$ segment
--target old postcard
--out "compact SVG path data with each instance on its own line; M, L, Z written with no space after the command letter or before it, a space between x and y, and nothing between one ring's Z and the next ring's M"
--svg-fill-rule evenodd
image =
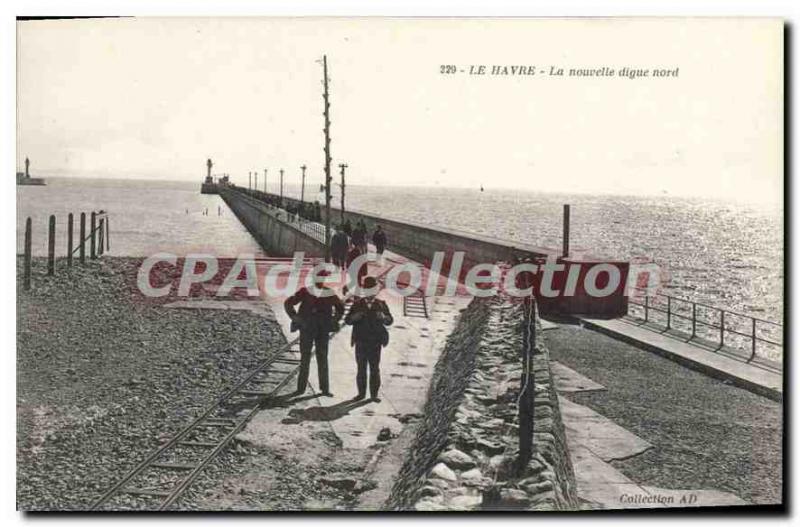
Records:
M785 507L783 472L784 322L784 23L767 18L486 18L138 18L17 20L17 495L17 509L28 511L562 511L699 508L770 511Z

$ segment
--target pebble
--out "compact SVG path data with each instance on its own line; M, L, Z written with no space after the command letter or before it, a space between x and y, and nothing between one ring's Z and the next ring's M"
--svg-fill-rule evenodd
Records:
M457 476L445 463L439 463L435 465L431 471L431 477L449 481L457 481Z
M451 498L447 501L448 509L465 510L471 510L479 507L482 503L483 499L481 495L469 494L462 495L459 495Z
M438 460L441 462L452 468L462 470L470 469L476 466L475 460L467 454L457 449L452 449L440 454Z
M529 506L531 503L531 498L526 492L518 489L502 489L500 492L500 501L499 505L502 507L519 508L523 508Z

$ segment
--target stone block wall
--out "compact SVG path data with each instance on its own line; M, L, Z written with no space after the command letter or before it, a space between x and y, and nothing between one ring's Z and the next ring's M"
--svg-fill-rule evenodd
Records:
M455 329L448 340L434 370L422 419L417 426L417 432L395 482L389 499L385 506L387 510L411 509L416 501L421 482L425 479L437 456L447 442L449 429L469 379L473 371L477 348L484 333L489 311L487 302L480 299L474 299L461 314Z
M549 367L549 354L539 338L534 355L534 422L533 455L527 464L520 466L518 460L519 429L518 406L522 368L520 359L522 347L524 314L522 303L496 298L474 301L460 321L456 332L465 332L470 324L480 323L479 327L470 328L469 348L455 349L466 341L454 339L448 355L442 355L435 375L446 375L459 385L464 384L463 390L447 390L453 386L432 385L425 417L421 424L416 442L395 486L398 499L389 504L393 508L427 511L476 510L569 510L578 508L575 490L575 480L565 440L555 389ZM450 412L453 418L445 423L439 422ZM434 411L445 406L449 412ZM476 340L475 329L481 330ZM479 309L481 317L474 316Z
M220 189L220 195L242 223L263 248L271 255L291 257L295 252L303 251L307 257L323 257L325 250L325 245L292 225L277 219L270 213L265 205L258 200L230 188Z

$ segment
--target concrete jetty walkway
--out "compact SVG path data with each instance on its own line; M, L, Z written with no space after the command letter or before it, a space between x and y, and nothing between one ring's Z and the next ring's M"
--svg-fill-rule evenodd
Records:
M593 508L623 509L746 505L745 501L734 494L711 489L684 489L664 488L638 483L615 468L611 462L632 458L654 448L652 444L588 407L574 402L564 396L559 396L559 404L566 433L567 442L576 477L579 498ZM557 391L564 394L603 390L607 388L554 360L551 364Z
M334 397L314 398L314 408L291 413L287 422L311 420L326 421L346 448L365 448L375 443L381 430L386 427L397 434L403 425L397 418L420 413L424 404L433 369L448 336L452 332L458 314L471 300L466 296L442 297L428 297L429 318L403 315L403 297L384 288L377 296L387 302L395 323L389 328L390 344L382 350L381 367L381 402L362 402L345 412L341 411L356 394L355 376L356 368L354 349L351 345L351 328L345 325L332 338L329 345L329 365L330 389ZM264 301L272 310L287 339L295 338L299 333L290 333L290 320L283 307L284 298L265 297ZM379 277L385 274L391 266L409 262L405 258L390 252L384 254L383 262L369 261L369 275ZM318 393L315 359L312 359L309 378L309 394ZM423 268L423 277L438 281L443 288L448 278L431 274L429 270Z
M649 351L657 353L677 362L706 374L732 383L750 391L781 402L783 394L783 374L775 365L763 360L747 361L746 357L722 350L718 352L700 346L664 331L656 331L628 318L610 319L601 319L577 316L578 320L587 327Z

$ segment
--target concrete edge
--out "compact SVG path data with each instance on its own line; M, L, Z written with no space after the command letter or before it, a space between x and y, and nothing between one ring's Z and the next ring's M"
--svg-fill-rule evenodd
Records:
M716 369L706 364L671 352L655 345L631 336L622 334L596 324L589 320L575 317L575 321L581 323L584 327L647 351L656 354L713 378L725 381L730 381L733 385L780 403L783 403L783 394L779 391L750 381L721 370Z

